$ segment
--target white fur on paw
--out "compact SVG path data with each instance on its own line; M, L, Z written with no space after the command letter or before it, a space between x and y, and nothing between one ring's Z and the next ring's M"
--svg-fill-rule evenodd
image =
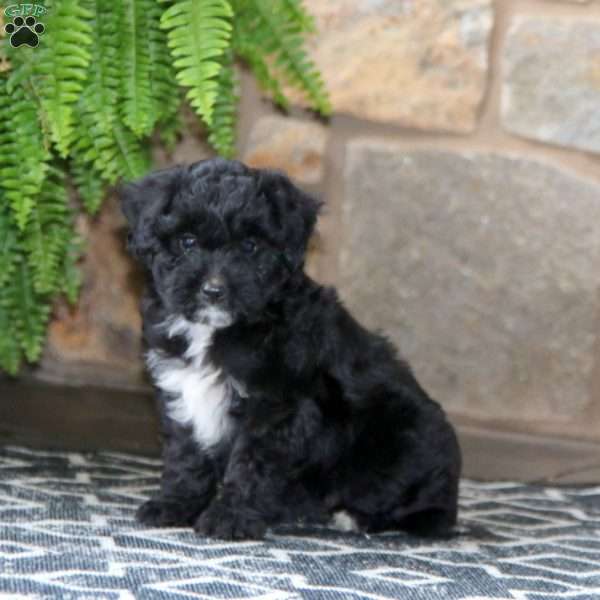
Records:
M332 519L329 524L330 528L338 530L344 532L358 532L359 528L358 524L354 518L348 512L344 511L338 511L333 514Z

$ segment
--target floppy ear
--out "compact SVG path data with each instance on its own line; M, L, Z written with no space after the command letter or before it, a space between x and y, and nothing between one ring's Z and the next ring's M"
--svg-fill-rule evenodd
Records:
M319 212L323 203L299 188L283 173L276 171L262 171L260 179L260 192L264 193L273 207L279 213L283 231L284 252L286 260L292 269L296 269L302 266L308 242L316 224Z
M154 172L137 182L123 184L119 191L121 208L129 224L128 247L131 253L143 262L148 264L154 252L156 241L154 226L159 215L169 203L174 193L182 171L180 166Z
M156 171L138 181L123 184L119 191L122 210L132 230L137 226L141 216L149 209L156 208L158 204L163 205L171 196L182 170L180 166L173 167Z

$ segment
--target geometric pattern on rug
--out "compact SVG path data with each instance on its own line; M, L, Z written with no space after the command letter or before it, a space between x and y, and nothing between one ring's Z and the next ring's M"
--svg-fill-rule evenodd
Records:
M197 536L191 529L148 529L134 521L135 508L157 488L160 462L150 458L105 452L90 454L33 450L19 447L0 448L0 599L121 599L222 599L283 600L293 599L338 600L348 599L467 600L495 599L500 600L598 600L600 596L600 486L585 488L536 486L502 482L492 483L461 482L459 535L447 541L423 541L396 532L369 536L333 531L323 527L287 525L268 533L266 541L226 543Z

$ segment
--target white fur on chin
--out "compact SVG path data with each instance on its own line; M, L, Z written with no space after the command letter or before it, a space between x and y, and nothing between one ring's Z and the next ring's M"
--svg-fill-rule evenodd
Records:
M199 322L192 322L181 316L169 320L165 325L169 336L182 335L186 337L189 343L185 356L186 360L170 357L157 350L150 350L147 355L147 364L157 386L172 396L167 405L167 411L170 418L183 425L191 425L195 439L204 448L209 448L217 443L231 431L231 422L228 410L231 402L232 386L222 372L208 361L206 354L211 342L215 329L227 325L225 314L215 310L210 315L208 310Z

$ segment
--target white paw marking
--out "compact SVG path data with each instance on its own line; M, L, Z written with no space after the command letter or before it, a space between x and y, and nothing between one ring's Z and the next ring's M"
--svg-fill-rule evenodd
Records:
M357 532L360 530L358 524L354 518L348 512L344 511L339 511L332 514L332 519L329 524L330 528L345 532Z

